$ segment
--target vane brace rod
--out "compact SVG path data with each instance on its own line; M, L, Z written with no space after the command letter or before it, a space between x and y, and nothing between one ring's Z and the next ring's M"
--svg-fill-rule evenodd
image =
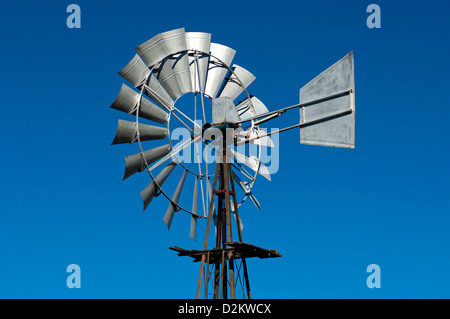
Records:
M269 136L275 134L281 133L281 132L300 127L305 127L311 125L312 125L339 117L352 113L353 112L352 108L347 110L341 111L322 118L321 118L307 122L301 123L294 125L275 131L269 132L265 134L254 137L249 139L237 141L233 144L237 146L250 143L251 141Z
M271 120L275 118L280 116L280 115L285 112L283 111L284 112L280 112L267 116L267 117L254 122L254 126L256 126Z
M280 115L285 112L292 109L297 108L303 107L311 105L329 100L333 99L352 93L352 89L348 89L331 95L314 100L294 105L284 108L270 112L258 115L241 121L234 123L237 124L241 124L250 121L256 120L263 117L268 117L273 115L276 114ZM267 119L267 121L272 119L276 117L271 117L273 118ZM297 127L299 126L294 126Z

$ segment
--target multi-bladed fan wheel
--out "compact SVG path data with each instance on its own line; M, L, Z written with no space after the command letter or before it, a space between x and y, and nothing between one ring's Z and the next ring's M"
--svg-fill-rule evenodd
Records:
M217 149L212 142L203 136L204 129L210 126L212 119L211 101L215 98L228 97L235 101L239 96L243 100L235 106L241 121L267 112L267 108L255 96L250 96L246 89L254 80L255 76L240 66L231 64L235 54L234 50L221 44L211 43L211 33L186 32L183 28L159 34L136 48L138 54L118 73L134 87L134 89L124 84L111 107L134 116L134 121L119 120L117 132L112 144L131 143L138 142L140 152L125 158L125 179L136 173L147 170L152 180L141 193L145 210L155 196L162 194L170 201L164 219L169 229L175 212L184 211L191 214L190 236L195 238L197 219L206 217L211 197L211 185L210 178L214 176L214 156ZM269 138L255 140L255 144L251 145L253 154L245 154L239 148L231 151L233 158L233 176L242 191L239 205L249 198L259 210L259 203L251 191L258 173L270 180L270 175L267 169L261 162L261 147L274 146ZM174 191L162 186L174 171L179 171L179 180ZM239 128L235 131L245 136L258 134L258 126L253 123L247 128ZM180 201L181 192L187 183L191 183L192 195L189 202ZM202 204L203 209L198 209L198 201Z

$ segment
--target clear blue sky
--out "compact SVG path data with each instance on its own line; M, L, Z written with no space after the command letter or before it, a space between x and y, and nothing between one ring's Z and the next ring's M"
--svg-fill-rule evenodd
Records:
M188 237L189 219L176 215L170 233L162 220L168 202L161 197L153 201L150 209L143 213L140 192L148 183L148 176L132 178L122 182L124 156L131 154L130 146L110 146L119 119L126 116L109 108L124 80L116 73L135 55L134 48L159 33L181 27L211 33L214 41L234 48L237 53L234 61L256 74L256 80L248 89L272 110L298 103L298 89L352 49L355 55L356 103L356 150L299 145L299 131L284 132L280 137L280 169L269 182L259 177L254 190L262 205L259 213L249 202L241 208L245 242L278 250L284 257L271 260L250 260L248 264L253 298L450 298L450 195L450 124L450 80L449 3L444 1L276 1L269 3L258 1L199 2L177 1L75 1L81 8L81 29L67 29L66 24L68 1L28 1L2 2L0 23L2 72L0 95L1 110L0 257L0 298L176 298L195 297L199 264L178 257L167 246L201 249L202 240L195 241ZM366 285L366 266L377 263L381 269L381 289L369 289ZM381 6L381 29L368 29L366 8L371 2ZM81 267L81 289L68 289L66 267L74 263ZM292 117L281 118L277 124L296 124L295 111Z

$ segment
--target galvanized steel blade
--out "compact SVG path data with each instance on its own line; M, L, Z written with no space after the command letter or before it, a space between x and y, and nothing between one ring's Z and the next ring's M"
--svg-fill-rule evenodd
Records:
M168 114L157 106L144 97L126 85L122 84L121 90L116 98L110 108L112 108L126 113L135 115L138 107L139 107L139 117L143 118L160 123L165 123L168 118Z
M120 77L121 76L131 84L135 87L138 88L144 83L145 79L149 76L150 70L141 58L136 54L130 62L119 72Z
M199 217L196 217L197 213L198 203L198 187L199 177L195 176L194 188L193 193L193 200L192 209L190 228L190 232L189 236L195 240L196 240L197 219Z
M246 194L250 192L250 187L248 187L249 183L243 182L237 174L233 171L232 170L233 178L233 179L235 182L244 192Z
M192 211L191 209L192 214L197 214L198 202L198 187L199 177L197 176L195 176L195 179L193 192L193 196Z
M147 162L147 165L154 162L169 153L171 148L169 144L166 144L143 152L143 155L139 153L126 157L125 158L125 171L123 179L124 180L138 172L142 172L146 167L145 162Z
M238 186L242 189L245 194L252 202L259 211L260 207L260 204L256 197L251 193L251 189L249 186L250 183L248 182L243 182L237 174L233 171L233 179Z
M191 84L191 77L188 58L188 51L180 53L167 57L153 68L153 72L161 84L172 98L175 99L181 96L182 94L187 93L192 91Z
M250 168L256 172L270 181L271 181L271 178L270 173L266 166L254 156L253 155L249 156L247 156L232 149L230 149L233 154L235 158L238 162L243 164Z
M118 127L112 144L134 143L137 139L137 135L139 131L139 137L141 141L164 139L167 135L168 131L166 128L133 122L122 120L118 120Z
M185 141L175 149L172 149L170 153L171 154L167 154L157 162L149 168L151 172L153 170L160 165L168 159L172 157L176 158L176 155L184 149L188 147L193 143L194 143L200 139L201 139L201 136L200 135L191 140L187 140Z
M174 105L174 101L172 98L153 73L152 72L144 84L144 88L143 92L155 102L166 109L170 109L170 107Z
M141 89L143 86L147 89L143 92L148 96L155 102L161 106L169 106L173 104L173 100L161 85L154 75L150 70L142 59L136 54L134 57L119 73L121 76L136 88Z
M164 168L148 186L141 192L141 196L143 200L144 207L144 211L146 209L153 199L156 194L157 188L158 187L154 184L156 183L161 188L168 177L173 171L177 163L172 161L165 167Z
M255 177L250 174L240 163L236 162L234 163L232 163L232 167L241 173L246 177L252 181L256 180L255 179Z
M237 220L235 210L234 204L232 200L230 200L230 207L234 217L234 218L237 223ZM244 227L243 222L242 224L242 220L239 216L239 220L240 230L242 231Z
M300 107L300 125L306 124L300 127L300 143L305 144L337 147L350 148L354 148L355 142L355 91L354 68L354 61L353 51L327 69L311 81L306 85L300 89L300 105L329 96L333 96L340 92L348 91L348 94L339 95L335 98L329 99L306 106ZM333 114L344 114L335 118Z
M190 230L190 234L189 236L195 240L196 240L197 221L197 219L199 218L192 214L191 217Z
M257 127L251 127L246 130L236 132L236 141L235 145L240 145L248 143L249 144L256 144L262 146L271 147L271 148L275 147L275 146L271 138L268 136L266 131Z
M189 171L185 170L178 184L174 194L163 219L169 230L172 222L175 211L176 208L174 204L177 204L186 178L186 176L188 172Z
M248 98L247 98L239 103L236 107L237 110L239 115L242 120L246 120L255 116L256 116L267 113L268 111L267 107L256 97L251 95L250 102Z
M223 96L230 97L233 101L241 93L254 81L256 77L250 72L242 67L237 65L233 65L232 70L234 71L229 73L228 77L225 80L225 84L220 93L218 97L225 97Z
M209 60L209 56L211 41L211 33L195 32L186 32L186 38L187 48L191 51L195 51L188 55L191 78L192 91L198 93L203 93L205 90L206 79L208 68Z
M217 94L228 71L228 68L222 65L220 62L221 60L226 66L230 66L236 52L236 51L226 46L219 44L215 43L211 43L210 50L211 57L210 58L205 90L204 94L211 98L215 98Z
M174 30L168 31L158 34L144 43L135 48L136 50L148 66L151 67L155 64L168 56L182 51L186 51L187 49L185 30L184 28L180 28Z
M248 196L249 198L258 210L260 210L260 204L258 200L254 195L255 194L249 193Z
M180 96L184 93L191 92L192 90L187 48L186 37L184 28L174 30L165 32L159 34L136 48L137 51L147 65L151 68L161 84L166 90L172 98L176 98Z
M272 140L269 136L263 136L267 134L266 133L265 130L252 130L250 133L249 138L252 139L250 143L253 144L257 144L257 145L269 147L274 148L275 146Z

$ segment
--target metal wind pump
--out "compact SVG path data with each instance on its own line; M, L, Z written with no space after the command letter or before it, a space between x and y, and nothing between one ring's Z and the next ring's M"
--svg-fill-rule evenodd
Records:
M270 136L294 128L300 128L300 143L306 144L350 148L355 148L355 103L354 60L351 52L300 89L300 103L282 109L271 111L257 98L248 93L247 88L255 79L254 75L242 67L232 63L236 51L226 46L211 42L211 34L199 32L185 32L184 27L159 34L137 47L137 54L119 73L132 87L123 84L117 97L110 107L133 116L134 121L119 120L117 131L112 144L138 143L139 153L125 157L124 180L145 169L152 180L141 192L145 211L155 197L162 195L168 199L169 204L163 219L169 229L176 212L190 215L190 237L195 239L197 235L197 221L206 219L206 230L202 250L188 250L177 247L168 247L182 256L188 256L200 264L196 298L251 298L251 294L246 260L253 257L266 258L282 257L276 250L263 248L243 242L242 231L243 225L238 210L248 198L260 210L260 203L251 191L258 175L271 180L269 170L261 161L261 149L274 146ZM299 109L300 120L297 124L267 133L259 126L294 109ZM189 133L189 139L175 144L170 133L181 127ZM250 144L256 152L252 155L239 152L236 147ZM180 153L193 147L192 161L180 160ZM172 194L163 186L176 176L176 169L180 172L174 183L175 189ZM182 196L183 186L188 183L193 193ZM210 241L211 223L213 221L215 238ZM152 148L147 149L146 144L152 144ZM240 103L233 102L240 97Z

